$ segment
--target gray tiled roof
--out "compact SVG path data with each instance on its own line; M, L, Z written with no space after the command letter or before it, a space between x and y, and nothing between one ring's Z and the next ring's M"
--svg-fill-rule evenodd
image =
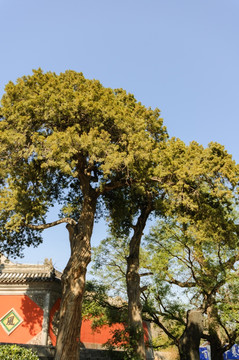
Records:
M60 281L61 273L55 270L50 262L45 262L44 264L40 265L12 264L14 263L8 264L0 264L0 283L5 284L16 284L32 282L41 282L56 281Z

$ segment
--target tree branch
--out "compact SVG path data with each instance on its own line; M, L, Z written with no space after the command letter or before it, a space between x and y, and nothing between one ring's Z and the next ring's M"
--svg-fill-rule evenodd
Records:
M103 195L112 190L123 187L125 184L126 186L126 181L124 180L119 181L121 180L118 181L104 184L101 189L99 188L97 189L98 193L98 195Z
M151 275L155 275L154 274L153 272L147 272L143 273L139 273L139 276L142 277Z
M43 230L48 228L53 227L62 223L67 223L71 225L76 225L77 223L74 219L67 217L60 219L56 221L44 224L38 225L29 224L25 224L23 225L31 229L36 230Z
M177 321L185 326L186 326L186 324L183 319L177 316L166 308L163 303L161 298L158 294L156 297L156 298L161 306L163 310L158 313L162 316L166 316L170 315L170 316L172 320L176 320Z
M167 273L167 275L169 279L166 280L168 283L176 285L180 287L185 288L183 287L191 288L196 286L196 283L195 282L185 281L184 282L177 280L170 275L172 274Z

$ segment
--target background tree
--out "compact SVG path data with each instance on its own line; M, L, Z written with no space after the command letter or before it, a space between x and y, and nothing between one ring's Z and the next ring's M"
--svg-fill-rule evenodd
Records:
M148 256L151 264L150 268L152 273L157 274L154 282L161 283L166 281L171 285L181 286L191 290L191 299L198 295L197 290L201 290L202 303L198 302L193 306L208 308L208 302L228 279L225 275L228 269L233 267L232 261L237 261L237 256L234 256L238 245L238 231L237 222L238 216L235 210L238 203L238 167L220 144L211 144L205 149L194 142L188 147L179 140L173 139L167 143L167 151L161 152L161 156L155 171L156 175L153 179L158 182L165 192L163 197L164 203L165 218L157 229L157 245L151 248ZM187 329L187 323L182 317L182 311L178 316L176 303L171 308L164 306L157 287L157 300L162 310L154 309L153 314L151 308L151 319L165 331L179 348L182 356L191 356L181 352L182 339L189 343L194 339L188 339L190 332L185 331L181 340L179 334L175 335L164 325L166 320L176 320ZM198 352L190 359L199 358L199 341L197 345L191 344ZM199 321L197 341L201 332ZM222 265L222 253L224 256L225 266ZM213 339L211 335L211 343L213 348ZM188 327L192 323L189 318ZM210 278L215 277L218 282ZM198 283L194 282L196 276ZM114 260L114 264L118 263Z
M116 301L120 298L120 303L124 303L123 308L118 309L116 320L116 322L124 322L125 330L121 332L117 331L113 334L113 338L109 341L109 345L116 347L120 347L124 343L126 355L129 356L125 358L139 359L146 358L145 338L142 315L141 292L142 281L136 281L130 290L136 292L132 297L129 293L129 286L131 283L127 278L129 266L128 263L128 259L132 251L129 246L132 245L132 238L136 235L133 233L132 237L117 238L112 236L102 241L100 245L96 248L94 248L93 265L93 273L96 278L98 283L103 283L106 287L108 296L114 297ZM137 271L136 276L140 278L147 276L147 273L143 272L142 265L141 268L137 268L133 271Z
M71 255L62 277L63 293L60 312L60 320L55 359L78 359L81 318L82 299L84 291L86 270L91 258L91 249L90 242L95 216L102 206L100 202L108 191L129 185L136 181L145 181L148 176L148 168L159 151L159 145L166 135L158 110L147 109L135 100L134 96L120 89L116 90L104 88L98 81L85 79L81 73L67 71L59 75L49 72L44 74L41 70L37 70L30 76L25 76L17 80L16 84L11 82L7 85L1 102L0 141L0 164L1 184L0 192L1 250L12 254L19 254L25 245L37 245L41 242L40 232L46 228L65 222L69 233ZM61 205L61 217L52 223L46 223L47 212L56 202Z
M153 340L155 348L173 344L177 346L182 359L187 358L195 360L199 358L199 347L200 337L210 341L212 349L212 359L220 359L223 353L232 346L238 335L238 305L236 300L238 295L238 286L237 271L232 268L228 269L229 263L227 259L223 264L217 248L210 252L210 259L207 255L206 261L211 262L211 269L199 267L196 258L197 254L196 245L189 250L189 245L184 244L184 236L180 234L178 226L163 221L152 232L151 236L156 238L150 239L150 252L141 249L141 267L139 271L142 279L146 274L148 279L146 282L141 282L143 311L143 318L151 322L164 331L171 341L162 343ZM103 242L100 246L99 256L96 265L101 266L102 274L101 282L107 279L109 286L119 286L122 296L126 296L126 287L127 257L129 249L126 239L121 240L112 238ZM231 257L237 253L236 249L232 250L225 245L219 250L225 255L230 253ZM207 313L208 324L203 335L202 331L202 311ZM191 309L187 319L185 314ZM182 291L176 291L178 286ZM200 310L192 311L196 307ZM191 348L194 352L189 354ZM208 312L208 304L211 304ZM206 276L203 271L207 271ZM205 304L205 295L207 300Z
M238 233L238 184L239 176L238 167L221 144L212 143L205 149L193 141L187 148L180 140L173 139L168 144L168 152L164 153L166 157L165 175L167 180L164 184L167 194L168 207L166 213L167 222L161 222L157 230L157 246L150 249L150 253L156 252L156 248L160 249L161 256L155 257L155 271L160 271L161 280L166 279L169 284L174 284L190 290L195 289L200 289L201 299L201 305L208 314L209 323L213 319L212 324L209 328L209 332L213 359L220 359L222 355L222 342L219 348L218 338L215 334L215 306L211 307L215 300L215 296L230 277L229 272L233 272L233 268L237 261ZM232 338L227 334L228 340L231 346ZM155 236L151 234L151 240Z
M92 330L96 329L104 325L110 325L117 323L125 323L127 318L127 302L120 297L113 297L109 296L109 289L106 285L97 283L96 281L87 281L83 300L82 313L84 319L91 319L92 323Z
M127 242L124 243L128 245L128 249L124 249L127 254L125 258L127 264L126 271L124 275L127 292L128 312L128 317L127 322L129 333L129 344L132 350L134 360L135 359L146 359L146 355L144 339L144 333L142 315L142 307L140 299L141 290L140 286L139 261L140 243L147 220L152 210L153 203L150 194L146 192L145 187L138 188L134 185L129 189L120 189L107 199L111 216L111 232L116 238L129 236ZM117 207L116 203L120 203L120 206Z
M235 301L235 297L237 293L238 283L237 267L238 257L237 244L232 245L231 243L215 242L211 239L201 242L194 238L190 237L182 224L181 226L176 222L167 222L163 221L154 228L148 238L149 253L151 266L151 270L154 274L154 281L156 288L146 298L147 302L151 295L157 305L152 312L149 305L148 311L155 322L165 331L160 323L159 314L162 320L167 315L172 321L177 320L181 323L182 319L175 310L175 304L173 309L166 302L166 290L168 286L177 286L183 290L182 295L188 303L184 307L189 309L193 307L199 308L207 314L207 321L208 327L207 332L201 336L210 342L212 360L223 359L223 353L231 347L235 342L238 336L238 309ZM181 353L181 339L177 340L166 328L167 335L177 344Z
M109 209L109 220L111 233L114 238L123 238L128 237L128 241L124 242L124 246L128 245L128 249L125 249L127 266L125 274L126 278L126 282L128 306L128 319L129 339L133 354L135 359L146 359L146 354L144 340L144 333L142 316L141 291L140 276L139 271L140 247L142 236L149 216L153 214L160 214L163 210L163 202L164 192L161 188L159 182L153 179L154 168L156 167L162 152L166 151L167 147L165 142L161 148L161 151L151 164L151 168L147 169L150 175L146 182L135 183L129 188L123 188L117 189L112 195L109 191L106 195L107 208Z

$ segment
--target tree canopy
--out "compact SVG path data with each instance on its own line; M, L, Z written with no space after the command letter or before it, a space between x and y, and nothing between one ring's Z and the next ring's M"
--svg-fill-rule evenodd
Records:
M235 286L233 293L237 287L236 277L238 258L238 237L239 233L238 222L239 217L238 208L239 195L238 191L239 177L238 166L222 145L213 142L205 149L194 142L187 147L178 139L168 143L175 155L169 159L169 165L166 169L168 180L165 184L167 193L165 218L152 230L147 240L149 248L149 259L155 278L157 301L161 307L165 300L159 294L160 288L164 289L165 284L180 287L191 301L188 308L193 305L207 313L208 323L208 334L202 335L211 342L212 359L221 359L224 351L233 344L237 336L238 330L236 313L234 319L226 320L228 314L227 301L232 312L232 296L223 299L221 294L230 284Z
M141 248L141 258L139 274L148 276L146 291L141 280L141 287L146 317L160 327L180 349L181 343L181 337L186 325L186 312L194 307L203 309L208 315L208 319L213 319L207 310L213 306L218 308L216 322L214 315L213 323L210 327L209 334L206 338L213 342L212 329L216 331L218 326L224 334L224 339L221 343L221 354L226 342L231 346L237 332L237 325L236 316L233 322L227 309L234 310L232 296L228 297L227 306L222 295L229 286L234 298L236 293L235 271L238 260L238 166L232 159L221 144L211 143L206 149L194 142L187 146L181 141L177 139L171 139L167 143L155 169L154 180L158 183L158 187L150 188L157 192L160 203L158 214L161 218L157 226L151 230L150 236L146 237L149 252ZM96 267L102 265L104 274L110 273L108 281L113 280L113 287L126 271L124 263L129 253L127 248L129 240L123 237L117 249L117 237L103 241L96 253L97 257ZM173 291L177 287L182 289L178 298ZM126 210L127 217L132 223L132 212ZM182 298L191 300L187 304L183 303ZM218 353L213 357L217 360Z
M24 244L28 245L33 242L36 246L41 240L37 231L43 229L29 226L44 224L47 212L56 201L62 205L61 217L68 218L69 222L77 221L81 210L83 187L91 185L100 195L127 182L128 184L140 174L142 180L148 173L146 169L158 153L157 144L167 135L158 110L147 109L130 94L121 89L113 90L102 86L99 81L85 79L81 72L67 71L58 75L50 72L44 73L40 70L33 70L33 75L19 78L16 83L9 82L2 97L0 113L0 150L1 200L0 204L1 238L1 250L7 250L17 254Z
M91 259L91 246L90 242L95 218L99 213L105 212L108 202L103 203L107 194L124 187L136 186L142 189L152 176L167 134L158 109L146 108L131 95L120 89L104 88L99 81L85 79L82 73L67 71L58 75L51 72L44 73L40 70L33 70L33 75L20 77L16 83L8 82L1 101L0 116L0 173L1 177L0 190L0 250L13 254L19 254L25 245L38 245L41 240L41 231L47 228L65 222L68 230L71 249L71 255L62 277L63 295L61 304L59 329L55 359L79 359L79 346L78 342L81 324L81 310L87 266ZM61 217L51 223L45 223L48 210L56 203L61 204Z
M151 245L160 256L153 260L152 272L160 274L161 280L178 285L183 284L190 288L203 287L204 308L209 308L211 295L217 285L214 278L221 284L226 284L228 271L237 261L238 236L239 168L221 144L212 143L206 148L193 141L188 147L179 139L169 139L158 109L147 108L124 90L105 88L96 80L85 79L82 73L67 71L58 75L38 69L32 75L19 78L16 83L8 82L0 106L0 252L6 252L12 255L20 255L24 246L37 245L42 241L41 233L44 229L63 223L67 224L71 249L71 256L62 276L63 292L60 314L60 321L55 360L78 359L81 310L87 266L91 259L91 236L96 216L107 215L110 219L112 235L120 236L131 235L130 241L123 239L123 245L129 245L127 260L127 290L132 298L129 303L138 307L137 319L141 317L139 259L140 242L147 219L152 212L165 220L157 232L159 243L151 236ZM46 223L48 210L57 203L60 207L60 215L54 222ZM112 241L117 246L117 238ZM178 267L182 272L177 275Z

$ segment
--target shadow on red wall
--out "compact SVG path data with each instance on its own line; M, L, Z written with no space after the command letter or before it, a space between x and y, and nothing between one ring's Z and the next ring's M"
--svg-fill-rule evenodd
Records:
M28 328L29 333L33 336L37 335L37 333L41 331L42 327L43 317L43 310L32 300L31 300L27 295L22 297L21 304L21 308L23 316L23 321L22 326Z
M14 309L23 321L10 333L7 333L0 325L0 342L15 343L21 343L25 344L29 342L34 337L41 332L42 328L43 313L42 309L27 296L25 295L0 295L0 318L4 317L11 309Z
M123 332L125 328L122 323L117 323L110 325L104 325L95 329L92 328L92 321L89 319L83 319L82 321L80 341L82 347L91 348L102 348L104 344L113 338L113 333L119 331ZM56 344L56 340L57 328L59 317L60 299L58 299L53 306L50 312L49 334L54 347ZM148 328L146 323L144 323L145 342L148 342L149 338L148 332Z

